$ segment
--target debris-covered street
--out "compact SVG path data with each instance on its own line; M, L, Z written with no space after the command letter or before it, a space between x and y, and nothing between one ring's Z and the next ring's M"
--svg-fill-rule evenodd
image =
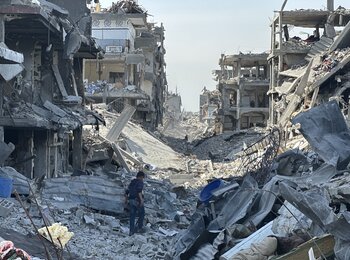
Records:
M179 91L173 83L174 75L168 73L168 52L176 52L167 46L167 21L155 22L153 11L145 8L140 1L124 0L113 2L94 0L1 0L0 8L0 260L20 259L25 260L101 259L228 260L350 259L350 111L350 9L336 4L335 0L327 0L317 9L288 9L288 0L281 1L280 10L270 10L273 15L269 25L271 36L266 39L271 47L267 52L223 52L213 66L213 88L205 86L197 93L198 109L186 110L184 101L190 93Z

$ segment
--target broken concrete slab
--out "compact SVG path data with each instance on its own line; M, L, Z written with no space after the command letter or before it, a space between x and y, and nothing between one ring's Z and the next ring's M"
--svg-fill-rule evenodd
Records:
M67 115L67 113L63 110L49 101L47 100L46 100L43 106L49 110L56 115L60 117L66 117Z
M24 58L23 54L13 51L9 49L8 48L4 42L0 42L0 64L4 64L19 63L23 63L24 59Z
M116 142L123 129L131 118L135 112L137 110L132 106L126 106L109 131L105 138L111 142Z
M179 170L183 170L185 168L184 161L181 157L181 155L173 150L168 146L158 139L150 134L146 131L140 126L129 121L124 128L121 135L126 143L127 152L143 162L147 164L153 165L157 168L164 169L171 168ZM107 123L107 127L100 126L100 135L104 137L106 136L114 122L119 116L115 114L110 113L106 114Z
M0 64L0 74L5 81L7 82L13 79L14 78L24 70L24 66L20 64Z
M124 209L124 195L125 191L122 182L114 181L105 177L93 176L86 176L69 177L50 179L45 180L43 184L42 196L44 200L49 200L51 204L70 203L76 203L97 210L116 213L123 213ZM54 201L54 197L58 197L63 198L63 201Z

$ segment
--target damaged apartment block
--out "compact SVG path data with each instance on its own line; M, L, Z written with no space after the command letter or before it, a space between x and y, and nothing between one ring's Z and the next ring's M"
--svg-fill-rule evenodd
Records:
M13 167L18 171L30 178L44 176L53 177L65 172L71 167L78 170L82 168L83 161L82 154L82 126L90 124L98 124L99 117L84 109L84 88L82 75L83 59L96 58L99 49L90 35L91 18L86 0L74 1L74 7L71 1L51 1L60 2L60 7L48 1L6 0L0 2L0 38L3 60L0 72L1 95L0 117L1 141L6 143L8 148L14 150L4 164ZM79 12L69 14L70 6L76 10L79 5Z
M255 54L249 53L245 54L241 53L234 55L222 55L218 63L222 69L214 72L218 83L217 87L221 94L221 106L218 113L218 121L220 132L229 131L237 131L255 126L265 126L267 122L269 110L269 103L266 95L269 85L269 75L267 63L267 53Z
M165 94L167 90L167 84L165 72L164 50L164 29L163 25L157 26L147 21L147 12L134 1L119 1L110 8L101 10L98 4L92 14L93 20L92 29L92 33L106 53L104 59L88 60L85 61L84 78L88 80L86 84L86 94L88 98L98 102L103 102L108 104L116 111L120 113L127 104L137 108L133 118L148 128L153 129L162 122L164 110L163 106Z
M342 7L334 8L334 0L327 0L327 10L311 10L303 9L299 10L285 11L286 0L280 11L276 13L271 26L271 53L268 59L270 64L271 80L269 93L270 107L270 124L278 124L283 127L291 126L290 121L296 114L333 99L337 100L345 116L348 117L348 108L350 91L349 78L350 44L349 40L350 34L350 11ZM304 39L291 35L290 27L296 32L309 30L309 34Z

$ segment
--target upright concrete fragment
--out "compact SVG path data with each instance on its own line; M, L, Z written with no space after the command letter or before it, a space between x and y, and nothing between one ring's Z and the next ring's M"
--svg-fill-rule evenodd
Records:
M106 137L106 139L110 141L111 142L116 142L123 129L131 118L136 110L133 106L126 106L118 118L115 122L113 126L108 133Z

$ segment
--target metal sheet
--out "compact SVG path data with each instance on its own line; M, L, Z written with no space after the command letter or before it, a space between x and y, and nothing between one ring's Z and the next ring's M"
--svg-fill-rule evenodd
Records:
M331 101L309 110L296 116L296 117L292 119L292 123L301 125L300 131L312 147L314 151L318 153L323 160L329 164L337 167L337 169L345 169L350 161L350 133L343 116L336 101Z
M257 184L255 180L251 177L247 176L244 180L240 189L225 203L225 207L222 209L217 218L212 221L211 222L208 227L208 230L212 232L217 232L218 230L222 230L234 224L239 220L245 217L250 209L258 193L257 188Z
M325 230L324 226L334 221L336 217L332 209L329 205L330 201L325 196L320 188L316 188L303 192L294 189L284 181L279 184L280 189L280 193L284 199L288 201L299 210L312 220L318 225Z

